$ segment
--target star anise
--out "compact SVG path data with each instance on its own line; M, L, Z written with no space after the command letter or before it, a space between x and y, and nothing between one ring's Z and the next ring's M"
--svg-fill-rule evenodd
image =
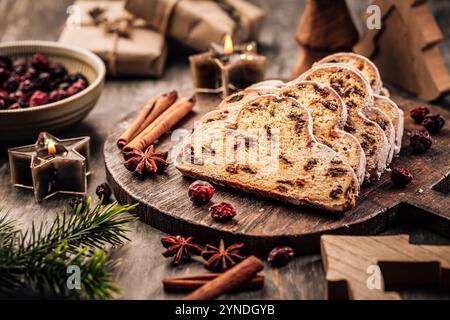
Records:
M239 250L245 245L242 243L234 244L226 248L222 238L218 248L208 244L206 246L207 250L203 251L202 256L206 261L205 266L209 270L221 272L225 271L229 269L242 260L246 257L240 255Z
M177 265L181 264L185 260L189 260L192 255L201 255L202 249L198 246L193 243L193 237L184 238L180 236L169 236L161 238L162 244L167 250L161 254L165 257L170 257L174 256L173 264Z
M159 172L163 172L167 167L169 163L166 161L168 156L168 152L157 152L152 144L144 152L136 149L129 152L124 153L125 162L124 166L130 171L138 173L140 175L149 174L153 174Z

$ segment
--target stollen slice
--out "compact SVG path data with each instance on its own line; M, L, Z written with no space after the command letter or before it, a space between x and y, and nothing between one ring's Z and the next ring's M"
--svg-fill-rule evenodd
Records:
M308 205L335 212L342 212L354 207L359 193L359 184L356 176L351 167L343 162L339 155L330 148L318 142L312 134L313 122L307 110L295 99L273 95L264 95L248 102L242 107L234 123L208 131L208 124L200 131L195 130L182 149L176 161L176 167L185 175L206 180L223 185L299 205Z
M249 101L260 96L267 94L272 94L278 91L278 87L267 86L257 88L255 87L250 87L244 90L235 93L222 100L222 102L218 105L217 109L211 111L205 114L200 120L198 125L202 126L209 123L211 127L212 126L222 126L223 123L228 123L235 122L237 116L243 105Z
M238 105L243 105L248 101L256 97L266 94L270 94L276 92L278 89L284 87L285 83L279 80L268 80L261 82L257 83L243 90L237 92L227 97L219 104L218 109L224 109Z
M290 97L295 99L307 108L313 120L313 133L315 137L319 142L328 146L338 153L342 160L347 164L351 166L357 177L360 184L364 181L365 174L366 160L364 152L357 139L352 135L343 130L347 119L347 112L346 105L338 94L332 88L313 81L301 81L292 84L281 89L278 94L282 96Z
M357 69L345 64L319 64L306 72L297 79L301 81L316 81L323 84L331 86L343 99L347 107L348 118L344 129L357 138L366 155L366 181L378 180L386 167L390 146L384 133L380 126L375 122L369 119L364 113L372 108L374 101L372 90L367 80Z
M385 135L389 145L388 155L386 161L386 166L389 166L393 158L395 150L395 130L392 122L389 116L377 106L380 104L375 99L374 106L363 112L368 118L378 124L383 131Z
M350 52L341 52L327 56L314 65L332 63L348 64L352 66L361 72L365 76L369 83L372 89L375 94L380 94L383 86L381 77L378 69L374 63L367 58L361 55Z
M367 58L361 55L349 52L342 52L330 55L317 62L317 64L336 63L343 64L347 64L359 70L363 74L370 84L372 89L375 94L385 95L389 96L389 91L383 87L381 77L378 69L374 63ZM378 108L379 102L375 101L374 108L365 114L370 119L380 125L384 131L391 147L390 148L386 165L389 165L397 148L395 142L396 136L395 132L394 120L390 113L386 113L382 108Z
M385 88L387 87L382 87L380 93L380 95L388 98L390 97L390 93L389 89Z
M384 112L392 121L395 133L394 154L395 155L399 153L401 149L403 133L404 131L404 113L397 105L397 104L387 97L378 95L374 95L375 103L376 107Z

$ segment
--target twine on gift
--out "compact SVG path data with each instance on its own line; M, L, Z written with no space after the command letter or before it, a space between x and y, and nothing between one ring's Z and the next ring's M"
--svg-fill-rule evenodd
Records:
M96 7L89 11L89 14L95 24L98 26L102 26L106 33L113 35L113 43L111 48L108 53L108 69L111 75L115 77L117 76L117 52L119 40L121 38L125 38L129 39L131 37L131 33L132 27L136 19L132 16L128 14L124 14L124 15L113 20L108 20L104 15L106 10L102 8Z
M238 25L241 23L241 17L239 11L230 3L226 0L214 0L212 1L216 2L219 7L225 12L226 12L229 17Z
M120 37L121 38L127 38L127 39L131 37L131 28L132 24L135 19L129 16L125 17L118 18L112 21L108 21L103 24L104 29L108 33L113 34L113 44L111 49L108 53L108 65L110 72L113 77L117 76L117 50Z

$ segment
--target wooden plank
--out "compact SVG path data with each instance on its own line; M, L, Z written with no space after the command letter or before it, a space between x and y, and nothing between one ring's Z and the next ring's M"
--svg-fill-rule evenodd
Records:
M103 153L103 144L113 125L127 114L143 105L148 97L168 89L191 90L191 81L186 49L171 46L167 70L161 79L129 79L107 81L103 94L97 106L89 116L76 127L61 134L62 138L86 135L92 136L92 153L91 166L94 173L88 180L88 194L95 196L95 187L105 181L105 175ZM164 277L185 275L206 272L200 260L175 268L161 255L162 249L159 240L164 233L140 221L131 225L130 242L111 251L114 258L120 258L122 262L114 271L114 277L118 286L122 288L121 298L130 299L177 299L184 295L168 294L163 291L161 282ZM73 1L35 0L0 0L0 37L1 41L12 40L38 39L57 40L60 29L66 18L66 6ZM287 0L281 1L253 0L270 11L260 39L259 50L268 57L268 78L282 77L289 78L299 49L293 37L305 0ZM266 265L264 273L266 278L264 290L226 295L224 299L326 299L324 275L320 255L315 254L297 257L286 267L279 269L273 269ZM0 198L1 208L10 209L10 215L25 228L33 222L52 221L68 202L69 197L56 197L41 204L35 204L32 193L11 187L6 153L3 148L0 154ZM446 38L439 47L450 64L450 19L446 19L450 13L450 5L446 1L430 0L434 14ZM417 241L433 243L448 243L448 240L425 230L404 224L388 231L390 233L408 232L412 234ZM365 25L357 12L363 12L369 1L348 1L356 24L365 29ZM403 297L411 299L420 298L450 298L435 292L420 292L408 290L401 293ZM16 6L24 7L23 11L9 9Z

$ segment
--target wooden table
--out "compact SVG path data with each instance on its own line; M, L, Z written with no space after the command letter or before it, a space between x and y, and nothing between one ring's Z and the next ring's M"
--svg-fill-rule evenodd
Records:
M92 138L91 161L93 175L89 179L89 194L95 196L95 187L106 180L102 152L104 141L114 123L131 111L143 105L147 98L158 92L169 89L188 90L192 87L187 57L189 52L177 46L171 52L164 77L160 79L133 80L108 80L102 96L93 112L79 125L67 132L60 134L62 138L88 134ZM161 299L180 298L180 295L166 294L161 287L162 277L198 273L204 270L200 263L192 263L176 268L162 257L160 239L163 233L141 222L132 224L131 241L122 247L112 251L113 257L121 258L122 263L114 272L116 282L122 289L122 299ZM0 0L0 41L31 39L56 40L66 17L66 8L73 1L67 0L54 1L50 0ZM262 32L260 50L267 55L269 63L268 77L279 78L288 78L293 67L299 50L294 38L294 32L305 1L295 0L254 0L266 8L270 14ZM320 255L316 254L296 258L291 264L281 269L271 269L268 265L264 271L267 280L264 290L255 292L226 295L225 299L326 299L324 275ZM0 207L11 210L11 215L25 227L30 225L32 221L51 221L55 216L67 203L70 197L57 196L41 204L36 204L30 191L13 188L10 183L7 156L4 147L0 152ZM390 234L403 233L410 233L414 242L432 244L446 244L450 241L414 226L400 225L386 232ZM447 38L450 36L450 3L444 1L435 0L429 1L439 25ZM437 298L450 299L449 295L436 292L407 290L400 293L404 299ZM349 4L355 17L360 17L368 1L350 0ZM450 65L450 39L446 39L440 46L448 65ZM443 99L440 103L449 105L448 100Z

